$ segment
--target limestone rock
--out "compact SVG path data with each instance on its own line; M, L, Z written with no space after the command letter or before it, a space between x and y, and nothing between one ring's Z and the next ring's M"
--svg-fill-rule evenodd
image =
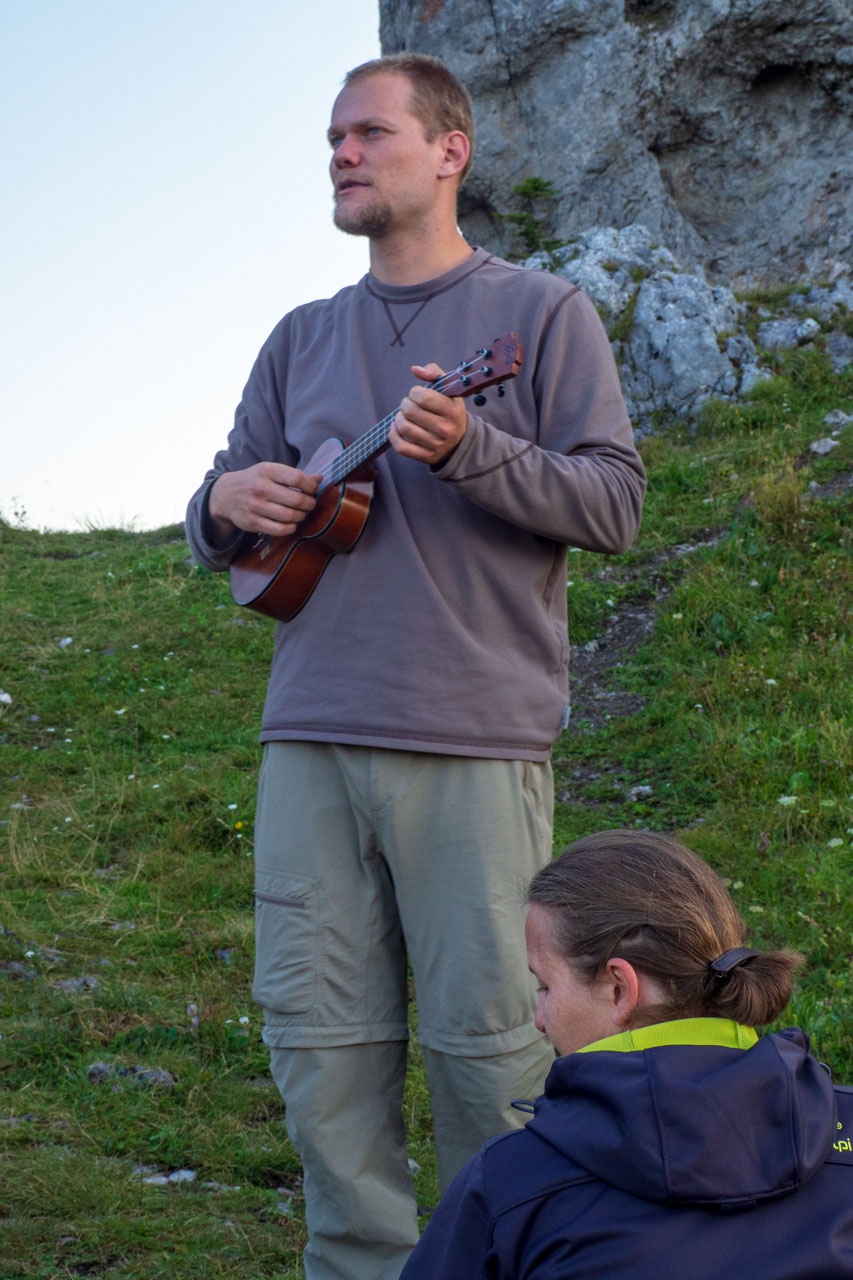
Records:
M791 318L768 321L760 325L758 331L759 344L765 350L791 349L809 342L820 332L820 324L810 317L801 321Z
M380 0L380 33L385 53L406 49L438 54L465 81L473 95L478 126L477 157L460 206L463 228L471 239L501 253L510 247L513 228L499 216L513 209L512 187L533 175L552 181L560 193L546 233L566 240L585 227L643 224L690 269L702 262L713 278L743 288L790 280L835 280L849 272L853 249L853 14L846 0L607 0Z
M826 349L834 372L839 373L853 363L853 339L843 333L833 333L827 336Z
M536 253L524 265L536 269L549 269L583 288L594 301L611 339L630 416L640 432L651 430L659 421L693 419L704 401L711 397L730 398L749 389L767 373L759 368L756 347L739 325L738 303L729 288L710 285L701 272L686 271L670 250L656 243L650 230L636 224L622 229L596 227L581 233L571 245L548 254Z

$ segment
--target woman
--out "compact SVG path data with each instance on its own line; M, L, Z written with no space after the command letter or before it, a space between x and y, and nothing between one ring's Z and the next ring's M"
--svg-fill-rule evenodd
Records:
M744 948L744 925L719 877L695 854L667 835L618 829L578 840L535 876L528 890L527 946L530 967L540 985L536 1020L559 1054L527 1127L494 1138L457 1176L401 1275L401 1280L555 1280L629 1277L633 1280L838 1280L853 1273L853 1089L833 1086L828 1072L809 1052L807 1036L795 1029L759 1038L752 1027L771 1022L784 1011L801 958L787 951L764 953Z

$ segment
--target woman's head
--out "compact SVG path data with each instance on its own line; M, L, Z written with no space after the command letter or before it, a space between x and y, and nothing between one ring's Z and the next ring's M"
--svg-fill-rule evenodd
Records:
M743 946L745 925L720 878L700 857L669 836L651 832L612 829L577 840L537 873L529 887L528 948L531 967L540 981L540 1019L559 1052L566 1053L620 1030L678 1018L719 1016L749 1025L763 1025L778 1017L789 1000L800 957L791 952L757 953L720 975L710 965L724 953Z

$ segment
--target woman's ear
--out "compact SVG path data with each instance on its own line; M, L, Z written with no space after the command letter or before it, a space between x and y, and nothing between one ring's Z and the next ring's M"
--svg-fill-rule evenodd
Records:
M614 957L609 960L601 977L606 987L606 997L616 1027L621 1030L626 1029L640 1000L642 978L631 963L619 957Z

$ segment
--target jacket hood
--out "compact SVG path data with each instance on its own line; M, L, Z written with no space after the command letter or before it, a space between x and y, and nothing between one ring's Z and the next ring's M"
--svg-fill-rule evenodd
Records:
M793 1192L809 1180L822 1165L836 1136L836 1111L831 1076L809 1053L808 1037L795 1028L760 1038L751 1049L670 1043L630 1052L588 1051L556 1060L527 1128L598 1179L645 1200L735 1209Z

